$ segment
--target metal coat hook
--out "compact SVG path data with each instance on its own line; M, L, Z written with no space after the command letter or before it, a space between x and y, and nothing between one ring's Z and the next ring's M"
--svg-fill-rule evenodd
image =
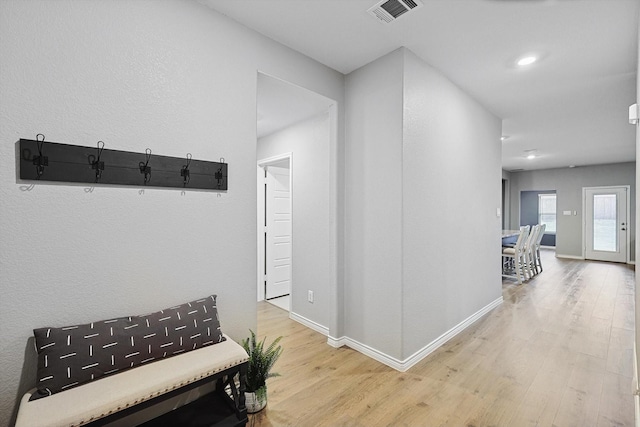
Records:
M150 158L152 153L151 149L147 148L145 151L146 155L146 163L140 162L139 164L140 172L145 175L144 176L144 184L146 185L150 180L151 168L149 165Z
M33 163L36 167L36 179L40 179L44 172L45 166L48 166L48 156L43 156L42 152L43 144L45 140L45 135L41 134L37 134L36 139L37 140L38 156L33 159ZM42 139L39 138L42 137Z
M102 175L102 173L104 169L104 162L100 160L101 156L103 150L105 145L103 141L98 141L97 144L97 156L96 160L91 163L92 169L96 169L96 177L95 182L99 181Z
M221 188L223 176L222 167L220 167L215 173L214 177L218 182L218 188ZM225 161L225 159L221 157L220 159L220 163L224 163Z
M183 185L186 186L190 181L190 173L189 168L192 157L191 153L187 153L186 159L187 163L182 168L180 172L180 173L183 178Z
M183 155L174 157L159 155L150 148L140 150L136 152L110 149L105 142L97 139L85 146L48 141L43 134L37 134L37 138L20 139L16 154L19 154L19 180L30 180L37 185L37 179L43 182L82 183L94 186L98 183L102 185L127 185L141 187L156 187L224 191L228 189L229 173L228 165L223 157L219 159L224 162L201 160L185 150Z

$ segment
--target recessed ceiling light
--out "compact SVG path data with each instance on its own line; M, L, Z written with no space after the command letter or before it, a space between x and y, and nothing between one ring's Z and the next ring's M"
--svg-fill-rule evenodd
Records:
M521 58L516 62L518 66L525 66L530 65L537 61L538 57L529 55Z
M534 159L536 158L535 154L528 154L527 157L527 159Z
M501 141L503 141L509 138L509 136L507 135L502 135L501 137Z

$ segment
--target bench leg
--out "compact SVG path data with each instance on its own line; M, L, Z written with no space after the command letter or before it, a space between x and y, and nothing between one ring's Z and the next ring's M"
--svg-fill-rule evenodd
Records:
M245 363L240 366L239 381L239 393L238 406L238 410L242 412L246 418L245 394L246 390L246 381L248 370L248 365L249 364Z
M247 363L240 365L238 370L232 374L218 380L216 386L216 390L223 395L224 399L234 411L238 422L235 426L245 426L248 420L245 402L246 378L248 367Z

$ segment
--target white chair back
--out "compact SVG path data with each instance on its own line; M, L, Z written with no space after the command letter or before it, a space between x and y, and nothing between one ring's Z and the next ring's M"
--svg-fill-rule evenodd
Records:
M540 229L540 225L538 224L533 226L530 233L525 246L525 249L530 251L534 249L539 235Z
M538 236L535 243L535 247L538 248L540 247L541 241L542 238L546 229L546 224L541 224L540 226L539 224L539 229Z
M527 225L525 226L521 226L520 229L520 233L518 236L518 238L514 247L516 253L520 251L524 248L526 243L529 236L530 227L531 226Z
M514 271L519 284L522 284L522 279L525 274L525 269L527 268L525 260L526 246L529 237L530 225L525 226L521 226L520 231L515 246L512 248L506 248L502 250L503 266L503 277L509 277L514 275L512 274L506 274L505 268Z

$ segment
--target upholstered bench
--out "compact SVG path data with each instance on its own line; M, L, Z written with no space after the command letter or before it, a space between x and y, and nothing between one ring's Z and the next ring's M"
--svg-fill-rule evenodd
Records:
M38 387L25 394L21 401L15 427L71 427L89 425L105 425L158 402L211 381L215 381L217 393L228 402L233 410L233 422L229 425L244 426L247 420L244 398L244 388L248 357L242 346L220 332L214 296L147 315L116 319L62 328L43 328L34 330L38 355ZM195 312L195 306L204 304L205 314ZM74 364L69 360L83 358Z

